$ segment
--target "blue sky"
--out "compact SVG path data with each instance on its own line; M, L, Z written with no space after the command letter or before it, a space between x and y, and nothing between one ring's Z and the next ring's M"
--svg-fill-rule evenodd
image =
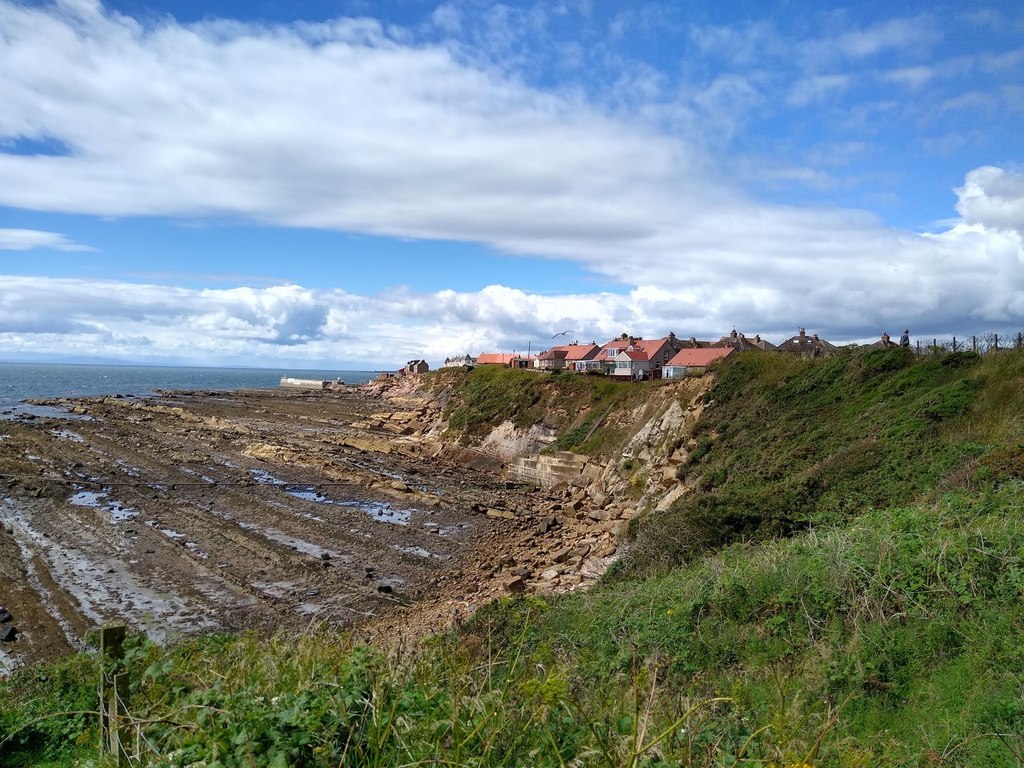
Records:
M1024 12L1017 3L928 4L497 2L483 0L283 3L0 2L0 359L100 358L169 363L385 367L422 355L435 364L448 355L537 347L567 327L581 340L605 340L620 333L717 337L734 328L780 340L804 325L837 342L870 339L908 327L921 336L1024 330Z

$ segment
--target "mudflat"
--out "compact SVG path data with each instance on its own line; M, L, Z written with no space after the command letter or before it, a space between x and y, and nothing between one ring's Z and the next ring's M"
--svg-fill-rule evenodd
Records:
M160 394L146 399L110 397L40 402L36 414L8 413L0 422L0 605L12 614L19 638L0 647L0 670L80 649L90 628L118 619L160 641L191 633L250 628L273 631L324 622L341 627L371 624L380 632L407 624L417 607L437 621L501 592L516 554L537 547L533 513L545 501L529 489L507 488L497 465L448 451L442 442L421 439L436 413L429 403L386 403L365 391L346 388L329 392L265 390ZM368 426L367 418L380 409L414 409L397 422L380 419Z

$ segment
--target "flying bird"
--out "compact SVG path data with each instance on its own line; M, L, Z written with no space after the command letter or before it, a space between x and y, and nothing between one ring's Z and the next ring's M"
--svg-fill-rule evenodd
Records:
M559 336L565 336L573 332L572 330L567 330L559 333L554 334L551 338L553 339L558 337Z

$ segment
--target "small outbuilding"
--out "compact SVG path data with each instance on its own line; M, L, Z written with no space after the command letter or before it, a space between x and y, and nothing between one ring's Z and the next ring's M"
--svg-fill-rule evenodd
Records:
M708 366L737 352L736 347L715 347L713 348L686 348L681 350L669 360L663 369L663 378L680 378L690 375L700 375L706 372Z

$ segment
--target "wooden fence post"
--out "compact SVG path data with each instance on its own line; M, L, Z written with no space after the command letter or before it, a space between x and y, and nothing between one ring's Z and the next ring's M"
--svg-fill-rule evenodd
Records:
M977 353L977 337L974 335L972 335L972 352Z
M115 757L119 768L129 765L129 747L131 739L131 726L128 714L129 684L129 673L123 671L115 674L112 681L111 692L108 709L109 723L109 746L111 755Z
M129 693L129 675L124 669L124 649L123 645L126 635L126 625L121 623L103 625L100 629L100 707L101 731L100 750L101 754L108 751L114 756L118 766L128 766L128 756L127 745L130 738L129 723L127 717L127 705Z

